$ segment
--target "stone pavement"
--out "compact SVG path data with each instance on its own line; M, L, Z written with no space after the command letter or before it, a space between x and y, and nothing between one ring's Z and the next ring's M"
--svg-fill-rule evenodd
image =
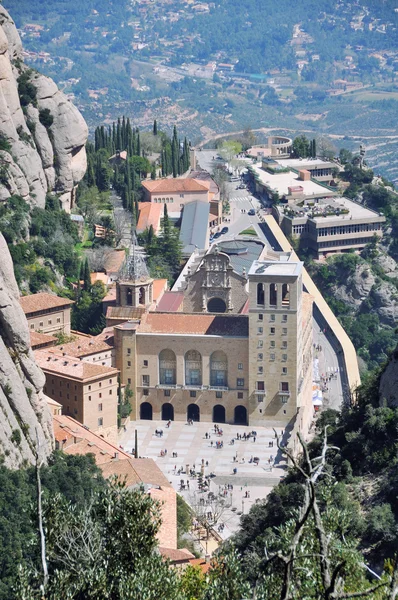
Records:
M264 498L286 473L286 461L278 452L273 430L269 428L255 427L257 434L256 440L236 440L236 434L247 434L254 428L227 424L218 425L223 432L222 436L215 434L213 423L195 422L190 426L186 423L173 421L168 429L163 421L138 421L129 423L119 442L126 451L130 452L134 447L135 428L138 433L138 456L153 458L176 490L180 492L189 504L197 504L199 495L206 498L207 494L199 493L197 477L191 477L185 472L194 469L196 474L200 473L203 458L205 475L216 474L210 481L210 491L217 495L224 492L224 486L232 485L234 489L228 489L224 496L229 508L223 512L221 520L215 527L217 532L219 523L224 523L224 530L218 533L224 540L238 529L242 512L247 513L254 502ZM249 463L251 457L259 457L259 464ZM159 437L154 434L156 429L163 431L163 436ZM223 448L216 449L216 441L223 442ZM180 481L184 479L185 489L180 490ZM268 463L272 456L274 466ZM161 452L166 450L167 454L161 457ZM274 441L274 447L269 446L270 441ZM183 472L179 475L178 470L182 468ZM234 437L234 444L229 444ZM173 457L173 453L177 453L177 457ZM211 437L207 440L206 433ZM237 472L233 473L235 467Z

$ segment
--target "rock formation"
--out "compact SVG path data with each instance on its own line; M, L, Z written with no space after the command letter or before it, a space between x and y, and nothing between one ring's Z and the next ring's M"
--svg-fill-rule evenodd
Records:
M6 199L13 194L18 194L31 204L44 208L47 191L55 192L60 198L62 206L65 210L69 211L73 202L76 185L82 178L86 169L85 143L87 139L87 127L83 118L77 109L57 87L52 80L27 67L22 60L22 45L14 23L5 9L0 5L0 148L0 201ZM21 97L22 87L28 91Z
M5 465L11 468L19 467L27 461L33 464L37 447L41 457L45 458L52 451L52 420L43 391L45 376L36 364L30 345L28 325L19 302L19 291L15 280L12 261L4 238L0 233L0 412L0 454L4 459Z
M389 407L398 407L398 346L393 353L390 360L381 376L379 390L380 404L382 405L386 402Z

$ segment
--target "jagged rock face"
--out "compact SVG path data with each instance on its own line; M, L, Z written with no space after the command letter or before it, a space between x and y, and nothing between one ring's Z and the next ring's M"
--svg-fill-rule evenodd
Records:
M376 281L374 276L371 271L370 267L366 263L358 266L354 274L350 277L348 277L346 285L337 287L337 285L333 290L334 296L338 299L346 303L354 308L358 308L370 293Z
M44 208L46 192L53 191L59 195L63 208L69 212L75 187L82 178L86 170L86 158L85 145L88 133L86 123L77 109L57 87L51 79L30 70L22 62L22 44L13 21L5 9L0 5L0 135L7 140L11 146L10 152L1 152L0 165L7 170L7 177L0 180L0 200L4 200L16 192L30 203ZM29 73L29 82L36 88L36 101L25 106L22 111L18 89L18 77L24 73ZM39 114L46 108L53 119L50 125L44 126L40 121Z
M34 463L37 446L41 458L45 459L52 450L52 418L43 391L45 376L36 363L30 345L28 325L19 303L19 291L15 280L12 261L4 238L0 233L0 454L4 457L5 465L11 468L19 467L26 461Z
M380 404L383 405L386 401L388 406L394 407L398 407L398 347L397 347L385 369L381 377L379 390Z

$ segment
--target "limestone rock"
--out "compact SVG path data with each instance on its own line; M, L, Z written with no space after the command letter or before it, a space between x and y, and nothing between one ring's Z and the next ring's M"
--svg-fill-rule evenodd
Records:
M343 286L335 287L333 291L336 298L348 304L354 308L359 308L362 303L369 295L376 281L376 280L368 264L359 264L354 274L347 279L347 283Z
M83 117L51 79L30 70L22 62L22 45L14 23L4 8L0 6L0 135L9 141L12 153L25 180L17 186L24 190L23 196L32 204L44 207L47 192L51 191L62 196L62 206L70 212L72 199L76 185L83 177L86 170L86 158L85 145L88 133ZM30 82L37 88L37 100L22 109L18 91L18 79L21 74L28 74ZM40 121L40 111L48 109L52 117L52 124L46 127ZM13 192L2 184L0 188L0 199L6 199Z
M371 294L375 304L375 310L379 317L381 323L394 327L397 325L398 319L398 293L396 287L391 283L383 281L380 285L372 289L372 294Z
M380 380L379 392L380 402L381 406L386 401L388 406L394 407L398 406L398 347L393 353L392 356L383 373Z
M52 420L43 391L45 380L44 374L36 364L30 345L28 325L19 303L19 291L15 280L11 258L4 238L0 233L0 407L1 411L0 426L0 452L4 457L5 465L14 468L19 467L26 460L33 464L37 447L42 458L46 458L52 450Z
M398 265L396 261L390 256L386 254L379 254L373 261L382 268L386 275L391 276L398 276Z

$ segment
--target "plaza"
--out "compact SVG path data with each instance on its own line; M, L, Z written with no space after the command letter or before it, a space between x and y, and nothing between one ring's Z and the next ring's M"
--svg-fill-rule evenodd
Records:
M238 529L242 513L247 514L254 503L265 498L286 473L286 460L277 447L274 430L270 428L219 424L222 435L216 434L213 423L197 422L189 425L185 422L171 421L169 428L166 421L148 421L143 420L128 423L127 428L120 438L120 444L127 453L135 449L135 430L137 430L139 456L153 459L176 490L191 505L197 503L199 497L206 498L210 491L217 497L225 498L226 508L214 528L218 537L226 539ZM204 476L215 474L209 479L210 485L205 494L198 491L198 476L202 469L202 460L204 465ZM255 442L253 436L246 440L236 438L250 433L254 429L256 433ZM221 448L216 448L216 442L224 442ZM191 470L195 470L195 476L188 475ZM276 432L281 435L282 431L279 427ZM156 435L156 431L162 431L162 435ZM253 461L255 457L259 459L258 464ZM182 480L185 489L181 489Z

